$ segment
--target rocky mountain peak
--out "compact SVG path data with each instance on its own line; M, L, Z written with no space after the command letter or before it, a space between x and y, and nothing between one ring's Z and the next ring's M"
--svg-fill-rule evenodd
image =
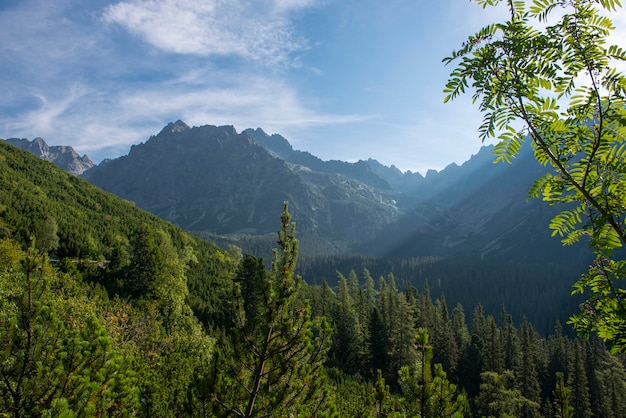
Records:
M260 128L255 129L257 130L247 129L242 133L246 133L252 136L257 143L272 153L281 158L287 160L293 155L294 151L289 141L280 135L276 134L269 135Z
M59 167L76 175L80 175L91 168L96 166L87 155L80 156L71 146L49 146L44 139L37 137L31 141L24 138L10 138L6 140L7 143L30 152L36 156L52 163Z
M175 121L177 122L167 124L167 128L173 133L178 133L190 130L191 129L187 124L180 120Z

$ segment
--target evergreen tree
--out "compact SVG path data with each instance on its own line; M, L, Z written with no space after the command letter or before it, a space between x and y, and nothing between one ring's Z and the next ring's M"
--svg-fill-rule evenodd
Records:
M366 277L365 288L359 288L354 299L354 306L357 316L359 326L358 329L358 340L360 341L358 350L359 363L360 367L366 366L368 362L369 350L367 346L367 342L370 341L370 330L369 326L371 313L375 306L376 300L375 301L376 296L373 279L370 276L368 280Z
M502 326L504 358L504 368L510 370L516 370L519 364L520 358L520 350L519 341L512 317L510 314L506 314L503 306L503 315Z
M452 334L450 321L445 296L442 295L435 303L435 314L433 328L430 332L432 336L433 353L433 362L441 364L444 370L450 371L452 368Z
M435 322L436 310L431 297L429 288L428 281L425 281L423 291L418 296L419 309L418 322L419 327L425 328L429 330L434 329Z
M557 371L556 376L556 386L553 393L555 399L554 403L555 403L556 418L574 418L574 408L570 404L571 390L565 386L563 373Z
M547 342L548 358L545 376L542 380L544 389L541 396L545 399L552 395L554 388L557 384L556 379L557 373L561 373L564 377L568 372L568 363L569 353L568 349L569 345L567 339L563 334L563 330L561 324L557 321L553 332L548 338Z
M298 242L295 238L295 225L291 223L291 216L286 202L281 217L281 229L278 234L279 249L274 250L272 270L260 286L264 301L258 323L251 328L240 323L234 328L231 345L222 342L215 364L213 380L213 400L217 406L216 412L242 417L253 417L272 416L279 411L287 416L306 409L310 415L317 415L317 410L323 403L323 378L322 367L329 344L329 328L323 319L312 319L309 306L295 306L297 294L302 280L294 275L298 251ZM236 297L241 298L240 288L236 287ZM236 318L242 317L241 312L235 312Z
M418 359L413 368L406 366L402 367L399 372L401 389L404 397L404 406L407 413L411 416L426 418L443 417L463 417L469 407L465 396L456 392L456 385L449 382L441 364L436 364L434 368L435 374L433 378L432 361L432 348L429 344L429 337L426 328L420 328L415 337Z
M405 295L399 292L396 286L394 275L390 274L388 277L388 282L381 278L381 289L379 295L379 310L385 325L384 327L387 332L388 349L389 366L387 370L383 370L383 374L392 387L397 388L397 371L404 365L412 364L415 359L415 351L413 343L415 334L415 325L413 311L412 307L407 303Z
M525 418L535 417L539 417L540 391L541 390L536 367L537 360L537 356L535 344L534 331L524 316L520 332L520 359L519 366L516 371L516 376L521 396L533 402L525 403L522 408L521 416Z
M320 316L329 318L335 315L336 309L336 295L325 279L322 283L322 288L320 294L320 309L316 312L318 312Z
M387 385L381 370L377 370L377 378L373 389L373 393L376 405L375 410L374 417L384 417L393 416L394 409L395 409L393 404L389 385Z
M486 341L488 335L488 331L487 320L485 316L483 306L479 303L474 309L473 313L472 322L472 333L477 335L482 339L480 340Z
M482 352L484 347L483 341L477 334L473 334L470 341L462 352L459 361L455 374L455 379L463 388L468 395L469 399L473 400L479 395L481 380L481 373L483 369L483 363Z
M199 325L190 308L186 303L189 293L187 285L187 271L190 263L197 263L197 258L191 246L187 245L179 251L173 244L171 236L163 230L157 230L156 235L156 243L161 262L150 284L150 291L148 295L151 299L150 303L154 304L160 312L166 333L171 334L180 329L190 330L198 327Z
M163 254L161 253L151 229L147 224L143 224L139 230L135 232L132 241L132 252L131 261L128 269L123 287L116 290L125 296L129 296L136 299L147 295L151 292L153 282L163 267Z
M594 338L586 351L586 370L589 383L590 403L593 416L610 417L621 417L623 411L626 411L626 372L624 366L616 356L611 356L604 344L599 338Z
M484 343L483 360L483 371L493 371L499 373L503 373L505 364L504 353L502 343L501 331L497 326L494 317L490 315L487 319L487 323L486 338Z
M416 355L414 341L416 330L414 323L413 309L409 306L403 293L396 293L393 304L394 308L394 315L388 326L390 346L390 365L391 369L396 371L395 375L397 378L397 370L406 365L412 364L415 360ZM391 383L397 383L396 378Z
M456 371L460 361L460 357L465 350L471 339L465 320L465 313L463 307L459 302L455 307L452 313L451 320L452 346L451 351L451 367L452 371Z
M189 294L186 274L189 264L196 262L195 254L187 245L179 251L173 245L171 236L163 230L156 230L153 235L153 243L158 249L159 266L152 278L148 293L134 303L136 309L144 315L143 330L134 332L137 336L142 335L134 349L142 351L149 360L144 362L139 372L143 398L150 401L143 403L145 416L151 416L180 414L195 407L197 390L193 377L202 373L207 367L213 351L214 343L205 333L186 301ZM166 388L160 382L165 380L169 383Z
M369 354L368 358L369 362L368 369L368 374L373 375L373 370L388 371L390 362L389 355L389 346L390 348L387 329L381 313L375 306L370 317L369 328L369 336L370 338L367 344L369 350Z
M585 367L585 355L583 345L576 339L573 349L573 356L569 372L568 385L571 389L571 404L574 409L574 418L588 418L592 416L590 405L590 399L587 374Z
M0 338L3 346L0 352L0 412L16 418L30 416L42 416L60 408L70 415L80 416L113 415L125 413L132 414L137 406L137 392L134 386L134 377L128 359L117 352L112 345L109 335L96 316L95 305L89 300L80 284L68 276L60 277L49 266L46 256L41 256L32 246L27 254L22 254L16 245L1 239L0 246Z
M375 306L376 302L377 292L375 288L375 283L373 278L368 270L364 268L365 286L364 296L365 300L365 304L368 308L370 312Z
M356 300L357 299L361 289L360 288L358 276L354 269L352 269L349 273L347 280L347 283L349 290L350 297L354 300Z
M263 265L262 259L246 254L241 261L235 280L235 284L239 287L240 297L236 303L242 303L244 307L238 306L237 312L241 313L242 317L236 320L240 323L245 323L245 328L249 329L254 327L259 321L263 311L263 284L266 279L266 271Z
M330 364L339 367L345 372L351 374L355 373L359 368L361 361L361 350L364 345L363 334L360 330L361 326L353 301L347 280L344 276L340 275L337 293L339 299L334 324L333 344L329 353L330 359Z
M511 418L521 416L521 412L526 405L531 406L533 408L539 408L539 405L523 397L519 390L515 386L515 378L512 370L507 370L501 373L492 371L488 371L481 373L482 382L480 386L480 393L476 400L480 416L487 417Z

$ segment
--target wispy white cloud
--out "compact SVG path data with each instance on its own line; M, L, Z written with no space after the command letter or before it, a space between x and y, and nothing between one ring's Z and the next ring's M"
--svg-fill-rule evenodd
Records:
M321 2L318 0L270 0L271 4L272 2L278 10L285 11L296 10L314 6Z
M71 145L80 153L88 153L96 162L106 157L115 157L126 152L131 144L146 140L149 136L155 134L168 122L180 119L191 125L234 125L238 130L260 127L269 132L276 132L285 135L309 127L359 123L373 117L368 115L320 113L306 103L292 85L278 79L250 73L213 70L193 70L177 75L172 79L150 84L126 85L122 88L99 91L81 84L76 84L67 89L37 93L38 106L18 119L0 116L0 132L9 132L11 136L33 137L39 135L53 144Z
M40 132L44 135L53 131L57 128L58 121L66 116L67 112L70 112L76 104L90 92L90 89L85 86L79 84L75 84L68 89L64 94L57 96L51 96L46 92L33 92L32 95L38 104L34 109L24 112L19 119L8 117L0 117L0 123L4 126L3 130L24 134L28 132Z
M276 0L276 8L259 7L259 2L232 0L128 0L109 6L105 11L103 17L106 22L118 24L155 47L164 51L180 54L213 55L233 55L257 61L263 61L271 63L285 62L290 53L306 48L306 42L295 34L285 11L308 6L314 2L310 0Z

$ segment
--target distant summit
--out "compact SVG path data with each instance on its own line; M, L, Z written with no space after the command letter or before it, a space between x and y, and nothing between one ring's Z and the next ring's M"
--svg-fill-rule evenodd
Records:
M168 130L172 133L181 133L187 131L191 129L187 124L180 120L175 121L177 122L172 123L170 122L164 129L164 130Z
M27 151L42 159L50 162L63 169L76 175L80 175L96 165L91 160L87 155L80 156L71 146L49 146L42 138L38 137L31 141L27 139L13 138L6 139L7 143Z

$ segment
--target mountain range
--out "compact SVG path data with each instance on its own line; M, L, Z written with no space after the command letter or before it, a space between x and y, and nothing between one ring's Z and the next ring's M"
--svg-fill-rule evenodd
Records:
M589 261L584 246L563 248L558 239L550 236L549 221L558 211L537 200L526 200L531 184L547 169L536 162L530 149L526 149L510 164L493 164L492 147L486 146L462 165L451 164L440 172L430 171L424 175L385 166L373 159L353 163L335 160L324 161L307 152L294 150L288 140L277 134L269 135L259 128L238 132L231 126L210 126L191 127L180 120L169 124L145 142L132 146L127 155L89 167L81 162L89 159L85 156L64 167L61 158L50 159L51 151L38 154L71 172L67 166L87 168L73 171L104 190L131 201L140 207L187 230L223 243L233 242L247 250L274 240L275 218L284 201L288 201L297 226L303 255L355 253L379 256L438 256L458 259L509 262L569 264L574 260ZM29 146L29 141L11 142L27 150L56 150L37 137Z
M45 160L53 163L59 167L74 174L79 175L96 166L87 155L80 156L71 146L49 146L42 138L38 137L31 141L24 138L12 138L6 139L7 143L30 152L35 155Z

